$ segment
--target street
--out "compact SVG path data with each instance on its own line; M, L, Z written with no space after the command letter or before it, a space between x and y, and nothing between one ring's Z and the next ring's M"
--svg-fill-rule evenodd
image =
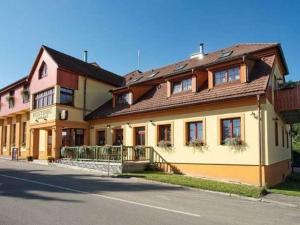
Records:
M273 225L279 224L294 225L300 225L300 209L283 206L275 204L253 201L245 199L200 191L171 185L157 183L135 178L116 178L102 177L94 173L23 162L16 162L0 160L0 225L91 225L95 224L112 225L159 225L182 225L186 224L197 225L201 224L206 225L246 225L250 224Z

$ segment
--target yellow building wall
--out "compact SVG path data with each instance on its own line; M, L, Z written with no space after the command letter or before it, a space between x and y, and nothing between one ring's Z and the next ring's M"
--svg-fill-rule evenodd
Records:
M102 129L106 129L107 143L111 144L113 133L112 129L119 127L123 127L124 139L124 145L133 145L133 128L137 126L146 126L146 145L154 147L156 151L170 163L190 163L213 164L229 164L258 165L259 161L258 146L259 146L258 137L258 121L253 114L253 113L257 115L257 106L255 105L242 107L230 108L220 110L196 112L187 114L175 115L171 115L163 117L155 117L142 120L131 120L129 125L125 124L128 122L110 123L111 128L107 129L105 124L94 125L91 131L91 143L96 145L96 131ZM241 117L244 128L244 136L245 146L241 148L236 148L221 145L218 140L219 136L218 132L219 121L223 118L229 118L231 117ZM186 146L185 141L185 123L193 121L201 121L199 120L205 121L204 132L206 146L202 149ZM173 148L167 149L157 147L157 126L162 124L171 124L172 128Z
M285 134L290 130L290 126L284 123L284 121L279 117L281 116L277 115L272 104L267 101L265 106L266 108L266 118L265 123L266 129L265 133L266 137L265 141L266 149L268 149L268 151L266 151L267 156L266 157L266 162L268 165L276 163L282 161L291 159L291 148L290 139L290 135L287 141L287 135ZM278 127L278 146L276 146L275 141L275 119L277 119ZM282 127L284 130L284 135L282 138ZM289 142L289 147L287 147L287 142L288 140ZM284 148L283 145L283 137L284 139Z

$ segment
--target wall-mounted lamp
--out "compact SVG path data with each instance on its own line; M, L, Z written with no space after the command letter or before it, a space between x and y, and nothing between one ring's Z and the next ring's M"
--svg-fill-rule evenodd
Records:
M90 126L90 129L94 129L93 125L91 128Z
M258 119L258 117L256 113L254 112L253 111L250 115L254 117L256 119Z
M129 126L127 127L130 127L131 129L130 122L125 123Z
M111 126L112 125L106 125L106 127L108 130Z
M152 125L156 125L155 124L153 120L149 120L149 121Z

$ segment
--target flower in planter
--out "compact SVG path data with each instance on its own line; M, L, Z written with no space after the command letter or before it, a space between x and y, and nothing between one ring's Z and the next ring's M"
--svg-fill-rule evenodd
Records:
M189 142L189 146L196 147L202 147L206 144L202 141L204 140L198 139L193 139L195 140L192 140Z
M54 157L50 156L47 157L49 158L47 158L49 163L53 163L55 161Z
M158 142L158 147L165 148L170 148L172 145L170 141L166 141L162 140Z
M33 160L33 156L27 156L27 160L28 162L32 162Z
M236 137L234 138L226 138L224 142L225 145L232 146L239 146L243 145L243 143L241 139Z

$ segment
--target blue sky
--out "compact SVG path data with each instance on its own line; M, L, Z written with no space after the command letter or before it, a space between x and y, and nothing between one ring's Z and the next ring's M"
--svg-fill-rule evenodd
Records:
M141 70L146 70L182 60L198 50L198 44L201 42L205 43L205 51L207 52L242 42L281 42L289 68L290 74L286 79L300 80L299 44L300 38L300 1L293 0L287 1L230 1L170 0L114 0L108 1L78 0L59 0L55 1L39 0L11 1L0 1L0 28L0 88L28 74L39 49L42 44L46 45L76 57L82 58L84 49L89 50L89 61L97 61L102 67L122 75L137 68L137 50L141 50Z

